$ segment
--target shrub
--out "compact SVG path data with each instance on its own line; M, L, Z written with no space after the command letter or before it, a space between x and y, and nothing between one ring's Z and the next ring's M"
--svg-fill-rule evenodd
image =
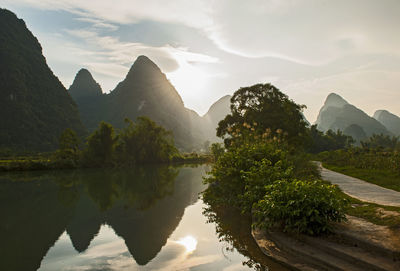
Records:
M217 204L234 206L244 211L248 211L251 207L253 203L258 201L264 194L264 186L271 183L276 180L280 179L282 176L286 177L290 176L292 164L286 151L282 150L277 142L258 142L252 144L248 143L228 150L221 155L205 179L205 183L210 184L210 188L204 194L205 200Z
M321 181L305 181L295 180L291 182L281 180L265 187L266 192L264 198L254 205L254 211L255 225L264 228L269 228L279 225L285 231L290 232L303 233L311 235L317 235L331 232L331 221L338 222L345 220L345 209L347 205L347 200L342 197L337 186L326 184Z

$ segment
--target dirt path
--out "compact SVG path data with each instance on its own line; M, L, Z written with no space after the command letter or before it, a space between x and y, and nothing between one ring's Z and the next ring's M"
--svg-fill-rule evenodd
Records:
M337 185L347 194L362 201L375 203L378 204L383 205L400 207L400 192L378 186L374 184L369 183L359 179L329 170L323 167L319 161L318 163L321 170L321 175L322 179L330 182Z

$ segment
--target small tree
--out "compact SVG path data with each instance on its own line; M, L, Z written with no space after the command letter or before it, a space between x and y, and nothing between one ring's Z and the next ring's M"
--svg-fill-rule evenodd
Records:
M88 138L87 143L87 149L85 155L86 160L89 164L94 165L107 165L112 163L113 155L115 144L117 140L116 138L114 129L112 125L104 122L101 122L98 129L91 134Z
M76 167L80 157L79 147L80 141L76 134L74 130L67 127L61 135L59 139L59 149L55 153L55 160L63 167Z
M68 128L64 130L64 131L61 135L59 141L59 149L63 151L68 150L70 150L74 152L75 154L79 149L79 147L80 141L75 131L69 128Z
M136 123L126 119L128 126L121 132L117 148L118 152L118 157L122 162L127 163L127 162L132 163L167 162L172 158L172 156L178 153L177 149L175 148L171 132L158 125L150 119L142 116L143 117L138 117Z

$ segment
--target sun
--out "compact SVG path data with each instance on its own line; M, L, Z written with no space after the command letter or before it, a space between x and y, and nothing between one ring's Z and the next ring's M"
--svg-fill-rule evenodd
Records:
M195 66L185 62L180 62L180 66L175 72L168 73L168 77L176 89L180 91L180 93L184 100L187 99L194 99L196 95L200 95L204 90L208 82L209 77L205 72L205 71Z
M191 253L196 249L198 241L192 236L188 235L190 236L187 236L178 240L177 243L185 247L186 251L186 253Z

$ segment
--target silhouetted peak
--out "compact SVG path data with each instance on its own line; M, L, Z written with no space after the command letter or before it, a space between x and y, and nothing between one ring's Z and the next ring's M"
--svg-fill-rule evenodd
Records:
M91 74L87 69L83 68L79 70L76 76L77 79L77 77L80 78L78 77L85 78L85 77L88 78L94 79L93 78Z
M155 73L158 74L162 75L162 72L158 66L150 59L147 56L141 55L135 60L129 72L128 73L127 78L133 77L135 75L141 75L139 76L146 75L144 76L150 75Z
M339 95L335 93L330 93L327 97L325 101L324 106L329 106L342 107L347 104L349 103L345 100Z
M87 69L81 68L76 75L72 85L70 86L69 91L72 97L76 99L76 98L93 96L97 96L102 94L102 90L100 85L96 82L90 72Z
M139 55L141 56L138 56L135 62L135 64L142 63L154 65L156 66L156 65L151 59L144 55Z

